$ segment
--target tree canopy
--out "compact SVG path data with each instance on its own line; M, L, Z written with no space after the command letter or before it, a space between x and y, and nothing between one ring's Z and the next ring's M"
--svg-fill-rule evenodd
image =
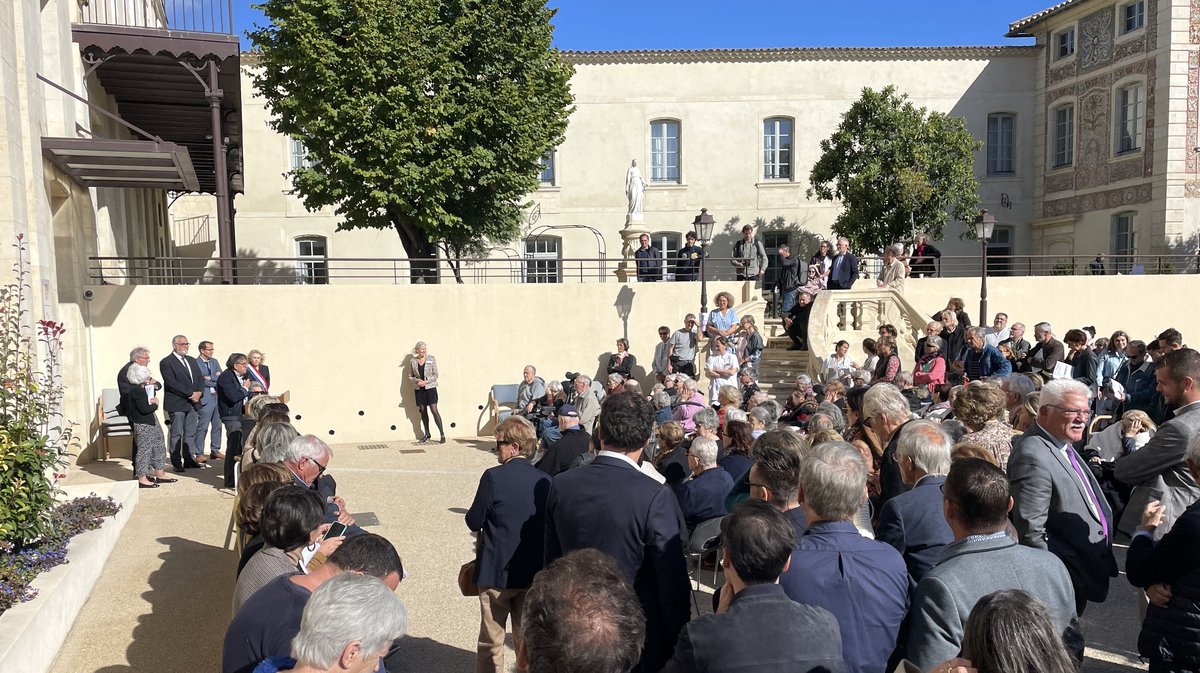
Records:
M978 184L973 171L974 155L982 145L967 129L963 119L917 107L891 86L879 91L864 87L861 98L847 110L834 134L820 143L822 154L811 171L807 195L822 201L840 200L843 209L832 228L838 236L847 236L858 250L878 250L894 242L911 239L914 233L926 232L934 239L941 239L948 217L972 223L978 213Z
M254 84L267 103L275 129L305 143L310 166L292 172L292 185L310 211L330 206L345 219L338 229L394 228L410 258L433 258L439 246L450 258L485 251L489 245L507 243L519 235L526 196L538 188L539 160L561 143L573 107L569 84L573 69L551 45L553 11L541 0L266 0L258 5L269 21L251 32L260 67L252 72Z

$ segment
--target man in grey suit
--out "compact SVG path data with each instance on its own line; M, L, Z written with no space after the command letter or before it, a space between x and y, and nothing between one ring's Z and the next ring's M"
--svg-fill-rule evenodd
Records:
M1070 574L1074 588L1077 615L1082 613L1088 601L1101 602L1107 598L1110 578L1118 575L1112 548L1112 512L1094 476L1072 445L1081 440L1089 416L1088 387L1079 381L1059 379L1047 383L1041 391L1037 422L1016 441L1008 463L1008 472L1013 500L1012 520L1022 544L1051 552L1060 558Z
M1165 507L1162 523L1155 530L1153 539L1158 540L1169 531L1175 520L1193 503L1200 499L1200 488L1186 467L1187 446L1200 432L1200 353L1188 347L1165 354L1156 364L1158 387L1168 405L1175 408L1174 417L1162 425L1146 445L1117 459L1113 475L1119 480L1134 487L1127 507L1118 524L1119 531L1131 536L1136 532L1142 512L1151 500L1160 500Z
M1006 519L1013 503L1005 473L985 460L968 458L954 462L943 485L943 512L955 540L945 547L939 563L928 572L918 585L910 614L910 626L906 658L924 671L957 656L961 649L966 620L980 597L1005 589L1023 589L1045 603L1064 642L1079 661L1083 656L1083 643L1077 625L1071 579L1062 562L1049 552L1015 544L1006 531Z

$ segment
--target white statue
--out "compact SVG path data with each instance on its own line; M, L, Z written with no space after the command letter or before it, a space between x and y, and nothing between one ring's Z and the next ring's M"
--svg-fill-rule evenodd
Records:
M645 186L645 182L638 168L636 160L632 160L626 176L626 193L629 203L628 210L628 214L633 215L639 215L643 213L643 206Z

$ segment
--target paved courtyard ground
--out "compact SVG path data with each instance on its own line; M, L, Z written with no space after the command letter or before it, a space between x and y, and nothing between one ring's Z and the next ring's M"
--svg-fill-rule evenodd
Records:
M221 476L218 468L189 471L175 484L140 491L140 502L51 670L75 673L206 673L220 671L221 642L228 622L237 558L226 542L233 495L220 490ZM473 672L479 603L459 595L455 582L458 567L471 557L472 542L463 520L483 469L495 465L490 437L421 446L393 442L378 449L336 444L330 472L338 479L339 490L355 514L372 512L380 522L366 529L389 538L399 549L409 576L397 590L410 615L408 635L387 667L394 673ZM1089 606L1084 622L1089 648L1085 672L1145 670L1136 657L1137 614L1134 592L1123 576L1115 581L1108 603ZM129 479L128 461L116 460L74 468L67 483L80 484ZM706 595L697 603L709 605Z

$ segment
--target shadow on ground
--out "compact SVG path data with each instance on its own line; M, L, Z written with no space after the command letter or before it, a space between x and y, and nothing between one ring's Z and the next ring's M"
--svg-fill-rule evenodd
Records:
M118 481L134 480L131 462L124 458L111 458L107 461L96 461L73 466L73 470L85 473L103 480ZM181 474L174 473L169 462L163 467L167 476L182 480L191 480L208 485L215 489L220 489L224 487L223 466L222 460L212 460L212 468L188 468Z
M462 445L470 447L479 451L491 453L495 450L495 439L480 439L457 439L456 441Z
M152 611L139 617L127 655L128 666L110 666L98 669L94 673L127 673L152 671L156 673L193 673L198 670L216 670L231 609L234 584L231 568L236 566L235 554L231 551L177 537L158 538L168 548L158 556L163 562L150 576L150 591L143 597L151 603ZM196 666L200 662L212 662L213 666Z
M396 645L396 651L384 661L389 673L457 673L474 670L476 657L474 652L459 648L422 637L405 637Z

